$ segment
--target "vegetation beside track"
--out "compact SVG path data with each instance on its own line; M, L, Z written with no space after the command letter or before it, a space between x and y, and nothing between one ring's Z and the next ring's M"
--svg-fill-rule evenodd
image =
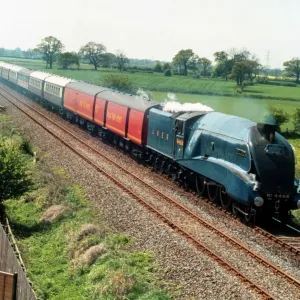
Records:
M129 251L129 247L132 243L131 238L125 235L113 232L90 207L83 190L80 186L73 182L63 169L50 167L44 159L37 160L31 155L33 152L30 143L26 140L13 128L13 124L7 115L0 114L0 134L17 145L27 159L34 183L34 189L17 199L5 200L6 214L10 221L27 269L29 277L40 299L155 299L160 300L171 299L162 289L163 283L157 279L159 267L154 263L154 259L150 253Z

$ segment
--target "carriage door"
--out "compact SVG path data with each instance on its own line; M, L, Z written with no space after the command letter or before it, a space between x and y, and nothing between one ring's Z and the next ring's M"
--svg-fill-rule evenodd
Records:
M174 147L174 155L175 159L181 159L183 158L184 140L184 122L179 120L176 120L175 123L175 132L174 136L175 140Z

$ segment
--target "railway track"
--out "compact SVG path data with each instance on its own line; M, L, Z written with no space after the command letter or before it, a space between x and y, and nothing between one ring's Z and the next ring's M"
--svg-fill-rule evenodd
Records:
M289 250L295 255L297 260L300 260L300 231L297 229L288 224L283 227L280 221L274 218L273 220L274 224L271 229L266 230L259 227L255 227L254 229L271 240L279 244L283 247Z
M217 255L206 246L179 225L177 224L156 208L143 199L138 194L127 187L124 184L101 168L73 147L64 141L56 134L50 130L43 124L6 96L1 91L0 95L10 102L38 124L53 136L61 141L66 146L91 165L98 171L103 174L128 194L134 198L149 210L161 219L166 224L184 236L195 246L200 250L205 253L219 263L223 267L234 275L264 298L268 299L272 299L271 295L261 287L251 281L237 269L231 265L218 255ZM138 181L148 188L154 193L183 212L189 217L203 226L216 234L221 238L228 242L233 246L239 249L275 273L280 275L290 283L300 289L300 282L295 279L248 248L242 244L210 224L199 216L177 201L169 197L157 189L150 185L141 178L126 169L113 160L89 145L85 142L77 137L71 132L59 124L50 119L46 116L19 99L6 90L1 88L6 93L24 105L28 108L58 127L63 131L71 136L86 147L105 159L128 175L132 176L137 181Z

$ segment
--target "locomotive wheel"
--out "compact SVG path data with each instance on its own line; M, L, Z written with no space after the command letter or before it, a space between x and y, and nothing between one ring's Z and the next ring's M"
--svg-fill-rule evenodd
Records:
M248 215L244 215L244 219L246 223L247 224L251 222L253 217L252 214L251 216L252 211L251 207L246 207L245 210L246 213L251 214L247 216Z
M224 209L229 209L232 203L232 199L227 193L225 187L221 187L220 190L220 200L221 204Z
M203 176L197 175L196 176L196 189L199 196L201 196L205 194L206 189L205 178Z
M209 199L212 203L216 203L219 198L220 193L219 190L220 190L219 186L212 184L208 184L207 187L208 195Z

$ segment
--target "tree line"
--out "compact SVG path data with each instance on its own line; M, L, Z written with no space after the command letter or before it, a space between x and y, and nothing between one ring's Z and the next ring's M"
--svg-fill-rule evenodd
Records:
M206 77L222 77L226 80L231 79L235 80L238 86L243 86L243 83L246 79L251 85L258 74L264 74L265 69L259 62L258 58L248 50L237 50L234 48L228 51L218 51L213 54L214 62L205 57L201 57L194 53L193 49L182 49L174 56L171 63L162 63L157 60L155 66L150 68L155 72L162 72L166 76L170 76L173 74L185 76L190 75L197 77L203 76ZM82 60L93 65L96 71L100 66L106 68L113 66L121 71L125 71L129 64L129 60L123 51L119 50L114 53L108 52L104 44L91 41L81 47L78 52L64 52L64 45L60 40L52 36L48 36L41 40L35 49L29 49L23 52L25 58L36 57L41 58L46 61L46 67L52 68L55 61L64 69L68 69L72 65L79 67L80 61ZM300 80L300 58L294 58L283 63L284 71L284 75L290 77L295 77L297 84ZM11 51L7 54L16 55L20 55L21 49L17 48L14 50L6 50L0 47L0 57L7 51ZM275 76L282 75L282 70L278 69L273 69L271 73ZM145 63L151 62L148 59ZM135 60L135 64L139 60Z
M249 80L251 84L258 74L264 74L264 69L256 56L247 50L243 50L239 51L235 49L231 49L230 51L218 51L213 54L215 65L212 67L212 61L204 57L200 57L194 53L192 49L187 49L185 50L180 50L174 57L172 62L175 70L178 74L186 76L190 72L191 74L196 73L200 75L207 76L208 74L213 77L224 77L226 81L229 79L235 79L238 86L242 86L245 79ZM283 64L285 71L285 75L287 76L296 78L296 83L299 83L300 71L300 58L293 58L292 60L284 62ZM280 69L274 69L274 75L278 76L283 73Z

